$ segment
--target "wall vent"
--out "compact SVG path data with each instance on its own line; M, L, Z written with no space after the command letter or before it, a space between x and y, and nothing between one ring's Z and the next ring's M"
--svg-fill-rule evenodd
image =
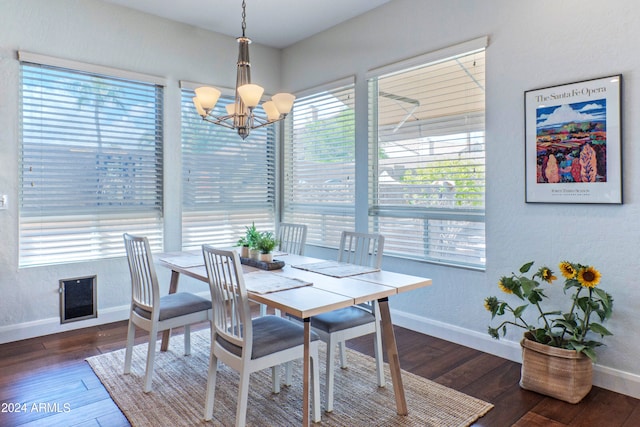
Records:
M76 321L97 317L96 300L96 290L97 284L96 280L97 276L91 276L59 280L60 306L60 313L61 323Z

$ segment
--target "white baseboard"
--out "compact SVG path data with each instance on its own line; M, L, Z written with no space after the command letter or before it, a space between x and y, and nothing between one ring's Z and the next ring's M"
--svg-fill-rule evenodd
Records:
M61 324L59 317L50 318L0 327L0 344L52 334L110 323L128 319L129 316L130 304L102 309L98 309L98 317ZM209 291L196 292L196 294L205 298L211 297Z
M45 319L0 327L0 344L47 335L72 330L105 324L128 319L130 306L128 305L100 310L98 312L98 317L94 318L70 322L62 324L59 317Z
M391 313L394 324L402 327L471 348L519 363L522 362L520 343L506 340L495 340L488 335L469 330L401 311L391 309ZM640 376L635 374L618 370L608 367L595 364L594 368L593 385L636 398L640 398Z

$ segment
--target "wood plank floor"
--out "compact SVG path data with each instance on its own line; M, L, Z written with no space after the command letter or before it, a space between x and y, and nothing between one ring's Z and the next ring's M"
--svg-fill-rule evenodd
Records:
M115 323L0 345L0 426L83 426L120 427L129 424L84 359L90 356L123 348L126 340L126 322ZM640 400L595 387L580 404L572 405L520 389L518 385L520 365L516 363L442 340L397 327L395 327L402 368L447 386L494 404L495 408L473 425L490 427L513 426L534 426L557 427L566 426L625 427L640 426ZM349 347L370 355L374 352L369 336L350 341ZM136 342L145 342L144 335L141 330Z

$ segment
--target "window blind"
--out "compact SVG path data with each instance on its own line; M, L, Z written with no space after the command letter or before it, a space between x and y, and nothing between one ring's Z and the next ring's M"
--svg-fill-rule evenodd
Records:
M353 230L355 226L355 180L354 83L319 91L297 99L286 127L284 155L283 212L283 220L287 222L302 223L308 225L307 243L338 248L341 230Z
M19 263L21 267L123 256L125 252L122 237L123 232L140 233L148 237L153 250L162 250L162 85L29 62L21 62L21 130L19 211L20 221Z
M369 78L370 160L372 167L369 211L372 229L385 235L385 253L443 263L483 268L485 261L484 204L485 176L485 139L484 128L485 94L484 86L485 64L484 49L478 49Z
M253 222L260 231L273 231L275 226L275 130L273 125L253 130L246 140L242 140L235 131L205 122L198 116L192 103L193 91L189 89L182 89L182 151L183 175L182 244L183 250L198 249L203 244L227 246L234 245ZM226 115L225 106L233 102L232 97L222 96L215 107L218 116Z

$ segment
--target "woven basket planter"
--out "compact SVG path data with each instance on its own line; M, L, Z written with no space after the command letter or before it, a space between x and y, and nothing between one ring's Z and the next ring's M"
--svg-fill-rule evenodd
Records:
M527 338L527 332L521 342L522 350L522 364L520 386L524 389L532 391L574 404L579 402L588 394L592 387L593 368L591 359L581 353L571 350L548 346Z

